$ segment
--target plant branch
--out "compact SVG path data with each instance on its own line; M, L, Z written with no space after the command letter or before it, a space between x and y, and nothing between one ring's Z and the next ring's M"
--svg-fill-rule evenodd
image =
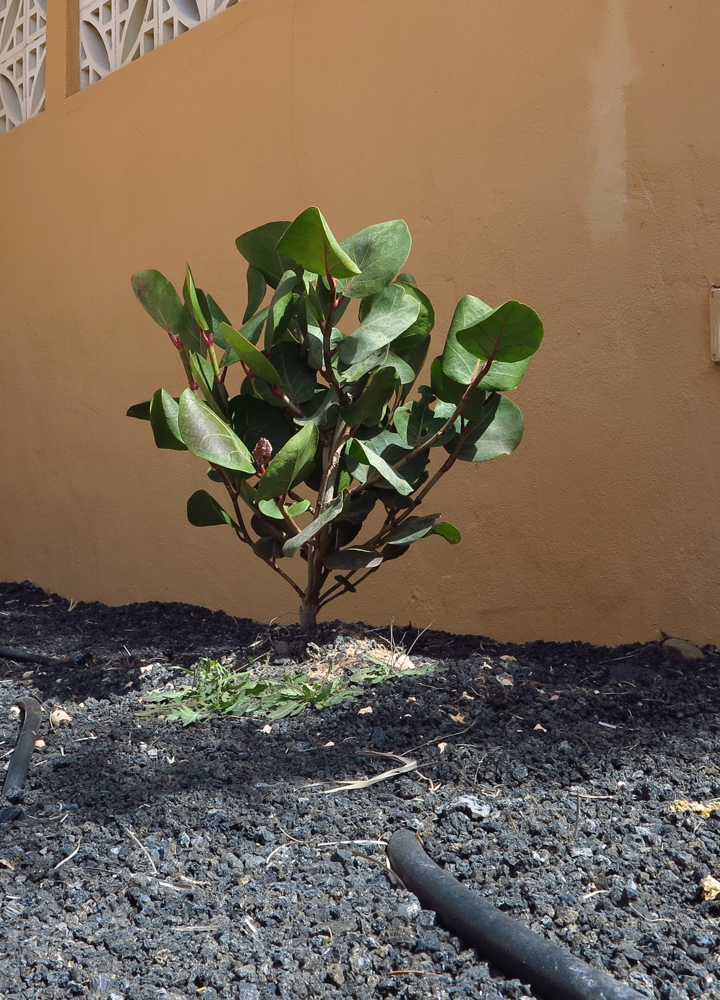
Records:
M338 303L336 295L337 282L327 269L326 275L330 290L330 300L326 316L322 325L324 369L322 369L322 373L328 382L335 390L338 396L338 400L342 404L346 398L346 394L337 379L332 364L332 356L331 339L334 318Z
M291 586L303 601L305 597L305 593L299 585L287 574L277 566L276 560L263 560Z
M439 430L409 452L391 467L397 471L419 454L430 449L454 424L457 418L461 416L472 392L487 374L494 359L494 352L474 377L463 394L454 411ZM349 492L353 494L359 493L381 481L384 477L379 473L364 482L351 486Z
M349 590L343 584L337 583L322 595L319 602L319 609L322 609L324 606L343 594ZM356 589L362 582L379 569L379 566L366 570L368 571L354 583L353 585ZM353 570L347 574L348 581L352 575L359 571Z

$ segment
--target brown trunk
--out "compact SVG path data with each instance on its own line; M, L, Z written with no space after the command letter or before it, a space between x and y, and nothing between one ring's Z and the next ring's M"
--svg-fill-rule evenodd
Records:
M306 597L300 607L300 611L299 618L301 627L306 634L311 634L315 630L317 623L317 617L319 605L317 600L308 600Z

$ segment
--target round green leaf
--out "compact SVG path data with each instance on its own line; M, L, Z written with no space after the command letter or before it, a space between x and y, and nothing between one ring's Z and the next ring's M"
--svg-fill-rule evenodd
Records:
M227 524L237 528L235 521L210 494L203 490L198 490L187 500L187 516L190 523L196 526L209 526Z
M283 268L280 262L277 251L277 245L290 224L289 222L272 222L264 225L243 234L236 239L236 247L251 266L257 269L272 288L276 288L283 273Z
M396 528L391 531L386 538L386 544L391 545L408 545L433 532L435 522L440 514L422 516L409 516Z
M395 277L407 260L412 244L411 235L404 220L393 220L368 227L348 238L341 244L342 248L360 268L360 274L351 280L344 289L343 294L348 297L361 298L377 293Z
M150 419L156 446L159 448L175 450L187 450L181 436L178 424L179 405L177 400L163 389L159 389L155 392L150 403Z
M383 555L373 550L364 549L359 547L352 547L329 553L325 558L324 563L327 568L333 570L357 570L367 568L375 568L383 562Z
M308 423L294 435L273 458L257 486L257 500L272 499L285 495L292 486L301 481L310 470L314 462L319 438L318 427L313 423Z
M515 363L528 358L538 349L543 337L543 326L537 314L528 306L516 301L508 301L475 324L457 331L457 338L460 345L477 358L484 361L491 359L503 362Z
M277 250L309 271L319 275L329 273L332 277L341 278L351 277L360 273L360 269L340 246L318 208L310 207L303 212L290 224L277 245Z
M248 395L238 395L229 400L228 409L230 424L233 430L252 453L261 438L266 438L271 444L273 454L278 453L294 432L281 411L264 400Z
M230 469L250 474L254 473L255 469L250 453L244 444L226 423L205 404L198 400L193 391L188 388L182 393L179 403L179 428L182 439L191 452L211 463Z
M339 345L337 351L338 360L341 364L356 366L371 355L390 344L412 325L419 317L421 302L401 285L389 284L374 297L370 311L353 334L345 338Z
M462 461L477 462L489 461L502 455L511 454L519 444L523 436L524 424L521 412L515 404L504 396L494 393L486 401L483 419L471 424L457 458ZM457 443L457 436L444 445L447 451L453 451Z
M448 522L443 521L435 525L432 530L432 533L439 535L447 540L451 544L458 544L461 540L461 534L457 527Z
M471 327L493 312L492 308L477 297L468 295L460 299L454 313L441 361L442 371L447 377L464 386L468 385L474 378L479 370L478 358L459 343L458 332Z
M169 333L177 333L182 320L183 304L174 287L159 271L151 269L135 273L132 277L131 284L134 292L139 302L150 316L165 330Z

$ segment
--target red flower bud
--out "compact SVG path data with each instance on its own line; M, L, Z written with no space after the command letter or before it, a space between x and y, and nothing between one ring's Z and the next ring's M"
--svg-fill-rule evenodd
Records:
M252 455L258 473L263 474L271 458L273 449L271 443L266 438L261 437L256 445Z

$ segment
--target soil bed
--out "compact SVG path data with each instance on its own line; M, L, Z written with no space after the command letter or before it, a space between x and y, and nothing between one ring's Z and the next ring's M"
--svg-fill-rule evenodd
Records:
M269 671L300 670L299 635L186 605L153 603L116 607L67 601L26 584L0 584L0 644L76 661L59 667L0 659L0 754L6 764L18 730L10 708L18 697L34 695L46 709L23 800L25 816L0 827L0 995L39 1000L84 996L123 1000L267 1000L271 998L529 998L529 988L504 978L444 929L384 872L383 843L400 826L418 830L431 857L510 915L649 996L665 1000L720 996L720 900L703 899L702 881L710 875L720 878L720 811L698 808L720 798L720 654L712 647L698 661L667 661L655 643L610 649L578 643L505 645L478 637L395 629L413 660L433 665L432 674L398 677L337 708L272 722L256 717L230 718L184 727L173 721L137 718L146 693L180 677L174 665L189 665L202 656L270 655ZM334 623L315 638L321 654L338 666L361 643L389 644L389 631ZM393 762L361 755L363 750L410 755L419 769L360 790L322 794L318 789L385 771ZM49 714L59 704L72 719L51 728ZM676 799L697 805L683 812Z

